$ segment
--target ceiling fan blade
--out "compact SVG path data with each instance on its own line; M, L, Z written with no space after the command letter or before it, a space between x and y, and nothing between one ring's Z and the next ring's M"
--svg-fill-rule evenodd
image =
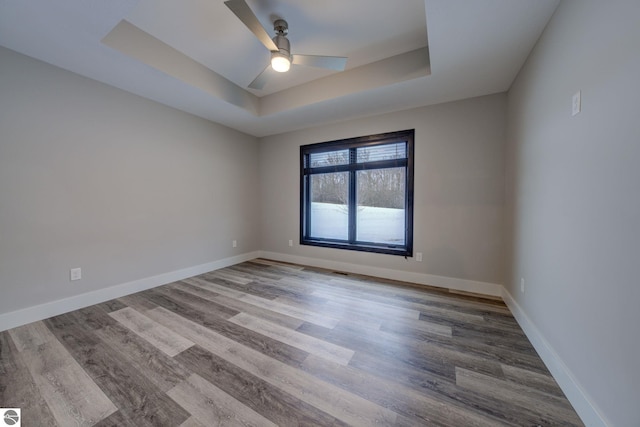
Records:
M309 66L334 70L339 71L343 71L346 66L347 58L345 57L322 56L306 55L297 55L293 55L293 64Z
M267 82L272 76L272 68L270 64L248 85L249 88L254 89L261 90Z
M244 0L230 0L223 2L245 25L259 40L265 47L271 51L278 51L278 48L252 11Z

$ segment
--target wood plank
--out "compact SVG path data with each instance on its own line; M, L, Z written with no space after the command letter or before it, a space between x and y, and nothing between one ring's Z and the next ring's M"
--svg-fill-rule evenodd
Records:
M76 318L78 323L82 324L85 328L96 329L116 324L117 323L113 318L109 316L109 311L104 310L101 306L97 305L83 308L68 314Z
M334 417L271 384L197 345L175 357L176 359L211 383L222 389L223 391L278 425L285 426L336 426L347 425Z
M316 290L311 293L330 300L337 304L348 305L352 310L373 313L378 313L379 316L387 317L392 319L403 318L419 320L420 311L412 308L406 308L392 304L373 301L366 298L361 298L344 295L339 295L321 290Z
M205 275L189 278L182 280L182 282L187 283L193 286L208 290L217 294L227 296L225 297L236 299L240 299L246 295L246 293L230 288L225 287L208 280L205 280Z
M325 381L330 382L380 405L413 419L419 420L426 425L479 426L492 427L503 424L500 420L460 406L453 405L445 400L432 396L422 394L410 388L393 381L385 380L351 366L343 366L330 361L312 355L302 364L302 369Z
M149 292L150 296L158 305L167 310L177 314L182 317L223 335L240 343L261 352L266 355L293 366L297 366L307 357L308 353L282 342L247 329L219 317L215 314L205 313L192 309L190 305L179 303L172 299L164 295L159 295L155 292Z
M22 352L26 350L36 351L40 346L56 339L42 322L35 322L30 324L14 328L8 331L12 338L18 351Z
M191 417L181 424L180 425L179 427L206 427L206 426L202 424L194 417Z
M320 326L307 322L303 322L303 324L295 330L299 332L313 337L324 340L324 338L333 330L331 329Z
M417 337L425 339L433 335L438 335L449 338L453 337L453 332L452 327L422 320L412 321L390 320L382 322L380 330L386 332L390 332L411 337Z
M399 363L396 359L381 358L362 353L356 353L349 366L362 370L388 381L397 382L420 393L445 402L450 406L467 408L485 416L496 418L509 425L517 426L530 425L553 425L546 421L537 413L526 408L520 408L515 409L490 395L468 392L456 386L454 382L433 373L407 363ZM452 424L451 427L459 427Z
M455 338L467 342L476 342L482 345L501 348L507 350L520 352L524 354L536 355L535 349L527 339L519 333L515 333L499 329L495 329L485 323L484 325L475 327L471 325L458 326L452 327L452 333Z
M271 426L275 427L276 425L264 417L196 374L192 374L191 376L168 391L168 395L190 413L197 420L204 425L213 426Z
M119 310L123 308L127 307L124 303L116 299L115 299L96 305L99 307L103 309L106 313L110 313L110 312Z
M165 425L179 425L188 418L189 414L157 387L153 384L151 380L138 371L126 360L121 358L118 352L98 339L93 330L84 328L80 325L66 323L65 315L53 317L44 321L47 326L110 400L117 406L119 414L114 414L114 424L126 419L126 425L133 425L137 427Z
M542 374L525 369L502 364L502 368L505 378L518 384L522 385L562 398L566 397L555 380L550 374Z
M200 280L226 288L229 290L234 290L243 293L249 294L269 300L274 299L277 295L270 291L261 289L260 286L256 286L255 280L253 277L248 283L240 284L235 281L215 276L209 273L206 273L197 277Z
M198 278L205 279L214 280L218 278L225 280L232 281L239 284L247 284L254 280L253 279L229 270L227 269L219 269L202 275Z
M436 306L427 306L419 304L414 306L416 309L420 309L421 313L420 319L430 321L433 319L438 323L443 323L448 325L469 323L474 324L484 324L485 320L483 316L479 314L471 314L454 310L450 308L444 308Z
M376 316L371 312L352 310L349 306L336 304L331 301L322 300L319 304L312 301L306 301L304 302L293 300L287 297L279 297L273 300L273 301L311 313L322 316L328 316L335 319L339 319L360 325L362 327L367 327L373 329L379 329L382 324L380 316Z
M400 307L407 309L418 311L422 313L447 319L466 321L474 321L483 323L486 319L482 316L488 312L476 309L472 310L464 310L456 305L453 305L448 301L442 297L435 297L431 294L423 293L421 298L413 295L401 298L389 292L382 292L378 289L370 286L367 289L362 283L357 289L351 289L338 286L334 283L330 286L323 286L321 291L329 295L333 294L337 297L343 297L355 299L360 299L377 303Z
M459 366L466 367L497 376L502 374L500 364L493 360L473 353L470 348L446 345L441 342L423 342L381 331L373 332L363 328L357 328L353 325L345 324L339 324L325 339L338 345L342 345L360 352L366 352L373 355L379 355L389 358L395 358L437 373L451 379L455 378L454 367Z
M9 331L15 342L19 342L19 348L23 349L20 353L35 383L40 390L56 421L60 425L72 425L91 426L117 410L115 406L69 353L50 332L44 333L41 321ZM43 340L42 344L33 347L34 342Z
M130 307L142 313L146 311L157 307L158 306L145 297L145 292L139 292L139 293L128 295L120 298L119 297L117 301L128 307Z
M55 425L56 422L40 390L34 381L15 344L8 331L0 332L0 403L2 407L21 408L22 420L37 420L42 425Z
M130 330L121 325L117 324L94 331L96 335L100 339L124 360L131 364L131 366L147 378L162 391L167 391L189 376L190 372L164 353L157 351L157 348Z
M396 417L395 413L336 387L320 381L309 375L279 361L266 357L262 354L250 348L240 345L234 341L163 309L159 308L147 313L155 320L196 342L209 351L279 388L288 393L298 396L303 400L316 407L347 423L354 424L372 424L381 423L388 424L393 423Z
M252 281L243 285L237 284L229 281L213 280L209 278L210 282L243 292L248 294L267 299L272 300L280 296L287 296L294 299L304 300L308 293L301 293L294 287L284 287L279 284L280 280L276 281L263 278L257 277Z
M269 322L244 313L241 313L228 320L229 321L259 333L295 347L307 352L343 365L347 364L353 355L354 351L292 330Z
M298 308L234 290L226 288L222 286L196 278L184 280L195 286L204 288L228 297L242 301L252 305L266 309L322 326L333 328L340 320L328 317L312 313L310 313Z
M235 264L225 269L227 270L246 274L253 278L254 280L258 279L279 280L285 276L281 272L250 263L251 262L245 262L247 263Z
M126 327L169 356L172 357L192 346L194 343L175 333L169 329L157 323L130 307L127 307L123 309L109 313L109 315Z
M263 258L257 258L248 262L248 264L259 264L263 266L275 267L278 271L282 271L286 273L297 272L304 270L304 266L299 265L295 264L285 263L271 260Z
M187 306L193 310L204 314L213 315L222 319L228 319L238 314L239 311L213 301L208 300L188 292L178 286L164 286L154 289L146 294L149 296L153 296L162 295L177 303Z
M462 368L456 368L456 384L460 387L481 394L488 394L508 404L524 408L535 408L535 411L540 414L543 419L550 420L567 425L582 425L582 423L573 410L564 400L538 391L525 386L506 381Z
M119 410L118 410L94 425L94 427L138 427L135 421L128 418L126 414Z
M299 292L298 290L292 291L294 287L284 283L283 279L277 282L277 286L272 286L274 293L277 292L277 297L273 299L275 301L284 300L280 302L292 303L295 305L300 305L317 307L321 307L328 303L328 300L319 296L313 295L311 290L307 288L305 291ZM309 283L304 285L308 287Z
M455 365L444 358L414 354L410 348L397 342L379 341L372 341L370 338L359 336L361 331L350 328L346 329L341 327L331 331L325 338L326 340L355 350L356 351L349 364L355 367L354 363L362 359L377 360L381 362L391 361L395 361L398 366L405 366L412 369L438 376L437 377L441 380L453 381L455 377ZM492 371L497 372L499 367L497 364ZM492 369L491 364L484 369Z
M252 305L242 301L224 296L203 288L194 286L184 282L178 282L178 284L167 285L170 287L179 286L183 291L191 293L200 297L234 309L239 312L243 312L280 325L292 329L297 329L305 321Z
M353 325L340 325L324 338L338 345L346 346L360 352L365 352L374 355L401 360L450 379L454 378L453 367L458 366L489 374L498 377L503 377L501 363L522 367L537 372L546 372L546 368L537 357L470 342L459 341L442 337L433 337L426 339L413 339L390 333L382 332L375 334L365 329L357 328Z

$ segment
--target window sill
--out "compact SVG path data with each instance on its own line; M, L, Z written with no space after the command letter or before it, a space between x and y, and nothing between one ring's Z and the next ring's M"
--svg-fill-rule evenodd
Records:
M300 244L303 245L339 249L356 251L400 256L409 257L413 257L412 249L403 247L398 247L378 245L373 245L364 243L360 244L352 244L340 242L336 242L323 240L308 239L306 240L301 240Z

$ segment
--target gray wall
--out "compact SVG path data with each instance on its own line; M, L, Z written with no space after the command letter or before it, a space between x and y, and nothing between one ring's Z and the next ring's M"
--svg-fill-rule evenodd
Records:
M512 256L506 282L507 289L572 373L576 381L611 426L637 426L640 422L640 332L640 283L637 276L640 259L640 119L637 101L640 97L640 1L564 0L508 93L508 254ZM571 117L572 94L582 90L582 114ZM525 294L520 292L520 278L525 278Z
M43 303L229 257L259 249L257 174L257 139L79 76L0 47L0 314ZM83 279L77 282L69 282L70 267L82 267ZM231 248L232 239L238 240L238 248Z
M263 138L260 144L261 214L262 250L304 257L499 284L503 281L504 140L506 108L506 94L471 99L356 120ZM299 245L299 145L407 129L415 128L415 197L414 252L424 252L423 263L401 257L313 247ZM288 246L289 238L296 242L292 248Z

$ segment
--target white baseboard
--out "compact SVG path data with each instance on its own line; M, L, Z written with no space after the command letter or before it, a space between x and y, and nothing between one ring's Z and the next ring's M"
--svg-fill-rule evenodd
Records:
M6 313L0 314L0 332L9 329L96 304L144 290L170 283L243 262L259 257L260 253L256 251L207 263L165 273L129 282L42 304Z
M498 284L419 273L354 264L286 254L274 252L262 251L260 257L278 261L287 262L321 268L371 276L425 285L440 287L455 290L487 295L497 297L502 297L502 285Z
M504 287L502 297L519 324L564 393L580 417L587 427L606 427L611 425L604 417L578 382L571 371L544 337L539 330L512 296Z

